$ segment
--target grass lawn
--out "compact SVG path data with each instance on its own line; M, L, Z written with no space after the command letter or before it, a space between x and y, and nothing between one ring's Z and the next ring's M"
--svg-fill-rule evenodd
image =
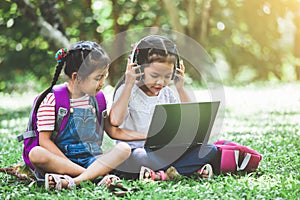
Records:
M300 83L280 84L257 84L241 87L225 87L226 103L225 115L221 129L215 138L232 140L255 149L264 156L256 173L242 176L226 175L216 176L211 180L207 181L183 178L172 182L154 182L124 181L125 185L141 189L124 198L133 199L252 199L300 199L300 130L299 126L300 118ZM30 104L35 94L17 95L13 97L1 94L0 99L0 167L13 165L21 161L22 145L16 141L16 136L25 131ZM81 188L72 191L66 190L59 192L55 191L49 192L42 187L33 186L29 188L28 183L24 183L11 176L0 172L0 199L107 199L116 198L108 192L96 186L89 182L83 183ZM106 138L105 143L105 148L111 145L111 141Z

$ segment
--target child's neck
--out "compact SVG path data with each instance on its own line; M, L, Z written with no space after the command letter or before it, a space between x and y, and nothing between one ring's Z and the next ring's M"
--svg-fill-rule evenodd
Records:
M76 99L81 97L85 95L85 94L78 90L79 89L74 89L76 88L73 83L72 81L69 81L67 85L69 94L69 97L72 99Z
M148 96L158 96L159 94L160 93L156 94L155 94L151 91L149 89L144 83L145 82L141 81L137 83L137 86Z

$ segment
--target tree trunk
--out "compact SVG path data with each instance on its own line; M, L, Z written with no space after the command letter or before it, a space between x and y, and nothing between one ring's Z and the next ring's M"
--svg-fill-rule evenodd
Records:
M69 47L70 43L67 37L62 32L45 20L42 16L38 16L36 13L36 9L28 1L22 0L11 0L14 2L18 5L19 10L20 10L24 17L28 18L28 21L31 21L34 25L39 31L42 37L44 37L50 44L54 44L56 46L51 48L54 49L52 50L65 47Z
M126 48L125 46L126 42L124 41L126 36L126 34L124 34L123 38L117 37L113 40L113 44L112 45L113 47L110 55L112 59L112 63L110 67L110 74L114 74L114 77L109 77L108 82L109 80L109 84L114 86L117 82L117 77L121 77L121 73L125 71L126 67L126 61L124 66L123 58L124 58L122 54L124 53ZM112 0L112 9L113 7L112 13L112 17L114 21L113 29L114 31L115 36L119 33L126 31L129 25L120 25L117 23L119 16L120 9L117 0Z
M66 35L65 34L65 30L61 19L62 19L57 9L56 8L57 4L57 0L41 0L37 2L39 2L39 6L41 13L45 20L55 28L62 32L62 34Z
M179 10L174 3L174 1L170 0L163 0L163 4L162 4L167 12L168 12L170 23L172 27L173 30L183 33L185 33L184 28L184 27L180 22L179 20L180 18L178 11Z
M299 59L300 59L300 10L299 8L298 12L294 12L296 13L296 16L294 18L294 23L296 27L295 33L294 50L294 56ZM297 80L300 80L300 66L298 65L296 65L295 68L296 72L296 76Z
M200 34L199 42L204 46L206 46L206 39L208 35L209 21L210 17L211 1L212 0L205 0L202 5L201 25Z

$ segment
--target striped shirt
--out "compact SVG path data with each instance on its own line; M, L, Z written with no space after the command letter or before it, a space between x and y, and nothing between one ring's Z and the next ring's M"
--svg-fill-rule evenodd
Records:
M49 93L41 103L37 113L37 128L39 132L42 131L53 131L55 126L55 97L53 93ZM73 108L89 108L93 107L89 104L89 95L85 94L83 97L75 99L70 99L70 107Z

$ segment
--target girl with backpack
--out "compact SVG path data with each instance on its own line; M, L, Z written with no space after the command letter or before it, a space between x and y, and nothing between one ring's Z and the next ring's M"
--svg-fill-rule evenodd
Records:
M153 111L156 104L165 104L183 102L190 102L189 96L184 88L184 74L185 68L182 61L179 61L179 55L176 46L172 41L165 37L157 35L150 35L137 42L129 59L125 75L122 81L117 85L114 96L114 102L110 111L110 119L112 124L124 128L141 132L147 132L149 127ZM149 178L157 180L166 180L170 179L167 169L172 166L181 174L189 176L196 172L200 176L207 178L212 176L213 172L211 165L213 159L216 154L217 150L214 145L199 145L182 153L180 157L176 157L171 161L172 151L168 152L156 153L144 148L144 141L132 141L127 143L131 146L132 155L122 165L118 167L117 174L128 176L134 179L140 170L140 178ZM169 86L168 86L173 80L178 93L180 101ZM174 168L169 171L174 172Z
M36 106L34 110L37 114L37 127L39 134L39 145L32 148L29 153L29 159L37 175L45 178L45 187L47 188L60 190L64 188L72 189L83 181L96 179L98 176L105 176L103 180L99 184L109 185L119 177L115 176L106 176L105 175L115 168L130 156L130 148L128 144L123 142L119 143L106 153L102 153L101 147L103 136L103 132L99 127L104 126L104 130L112 138L122 140L142 140L146 138L145 134L118 128L111 125L107 117L102 113L104 124L99 124L98 120L96 107L103 107L92 102L92 98L100 91L108 74L110 60L107 54L97 43L89 41L80 41L75 44L68 50L62 49L55 55L58 62L54 76L50 87L43 92L36 101ZM67 123L62 131L55 137L53 137L56 123L55 105L56 101L53 89L58 79L63 68L69 82L65 85L69 94L70 107ZM105 98L102 102L106 108Z

